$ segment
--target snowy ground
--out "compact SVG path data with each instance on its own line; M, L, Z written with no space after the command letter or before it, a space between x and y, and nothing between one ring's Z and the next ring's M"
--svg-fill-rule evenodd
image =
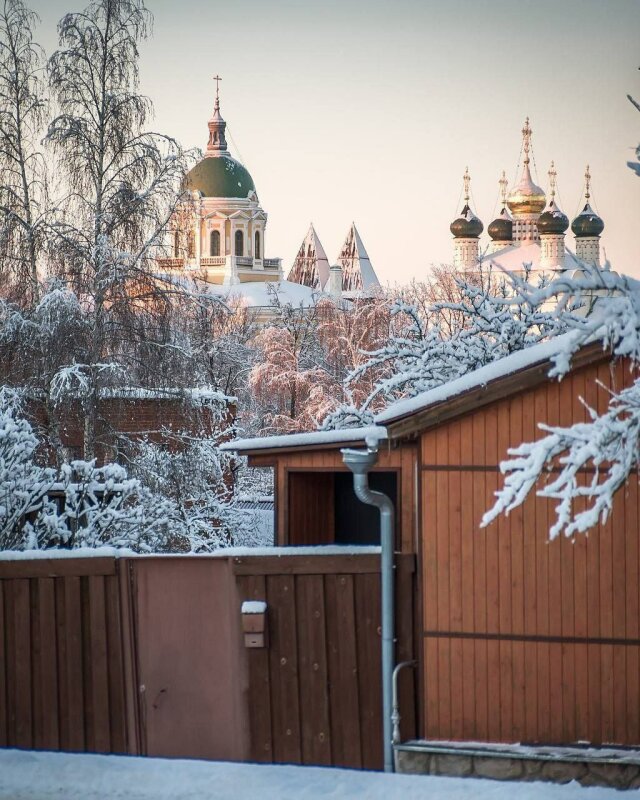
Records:
M365 798L375 800L511 800L515 792L520 800L611 800L620 795L612 788L582 788L576 783L563 786L546 783L507 783L486 780L397 775L312 767L272 766L195 761L0 750L0 800L120 800L251 800L314 800L322 798Z

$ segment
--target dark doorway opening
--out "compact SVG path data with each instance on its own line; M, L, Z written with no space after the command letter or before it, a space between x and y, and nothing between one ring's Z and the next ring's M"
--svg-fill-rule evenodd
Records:
M353 477L350 473L335 473L334 491L335 503L334 509L335 519L335 543L346 545L380 545L380 515L377 508L363 503L356 497L353 486ZM369 477L369 485L371 489L382 492L390 498L397 510L397 472L370 472Z

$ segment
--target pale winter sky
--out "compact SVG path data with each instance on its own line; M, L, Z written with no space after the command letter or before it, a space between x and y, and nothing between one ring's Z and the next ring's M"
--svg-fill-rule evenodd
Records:
M251 171L262 205L269 214L265 255L282 257L287 271L311 220L333 263L352 219L356 223L382 282L425 277L430 265L451 260L451 238L448 227L459 208L462 175L467 164L472 176L473 206L486 227L497 212L498 179L503 168L512 182L519 154L523 119L530 116L538 182L546 189L549 160L556 161L560 206L571 219L580 207L585 164L591 164L594 205L606 223L602 241L614 269L640 276L640 180L625 166L640 138L640 115L625 98L628 92L640 99L640 4L635 0L258 0L148 0L155 19L154 38L142 48L142 88L156 104L156 129L176 136L184 145L205 147L214 91L213 74L221 74L221 106L233 140L232 149ZM83 8L83 0L32 0L42 20L39 39L49 53L56 44L55 24L65 11Z

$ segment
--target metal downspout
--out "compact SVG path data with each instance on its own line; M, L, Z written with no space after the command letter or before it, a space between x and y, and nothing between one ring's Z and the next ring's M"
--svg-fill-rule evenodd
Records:
M382 680L384 772L393 772L392 715L393 711L392 696L393 692L394 644L395 630L394 599L394 506L389 497L383 493L370 489L368 483L368 471L377 461L377 446L369 445L369 450L342 450L343 460L353 473L355 494L361 502L377 507L380 512L381 548L382 640Z

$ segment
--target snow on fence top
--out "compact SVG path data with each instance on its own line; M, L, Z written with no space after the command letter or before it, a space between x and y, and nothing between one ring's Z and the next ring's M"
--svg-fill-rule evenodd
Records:
M516 352L442 385L409 398L398 400L374 417L376 424L385 424L443 402L473 389L483 387L494 381L533 366L547 362L570 353L570 345L575 339L578 332L573 331Z
M270 557L309 556L362 555L379 555L382 549L378 546L362 545L318 545L316 546L256 547L251 546L220 548L216 551L205 553L138 553L126 548L117 548L109 546L93 548L86 547L73 549L53 549L14 551L0 550L0 561L14 561L48 559L84 559L88 557L135 558L233 558L261 556Z
M275 449L359 442L371 437L378 441L387 439L387 432L384 427L376 425L366 427L325 431L318 431L248 439L239 439L222 444L220 450L229 450L239 452L266 449Z

